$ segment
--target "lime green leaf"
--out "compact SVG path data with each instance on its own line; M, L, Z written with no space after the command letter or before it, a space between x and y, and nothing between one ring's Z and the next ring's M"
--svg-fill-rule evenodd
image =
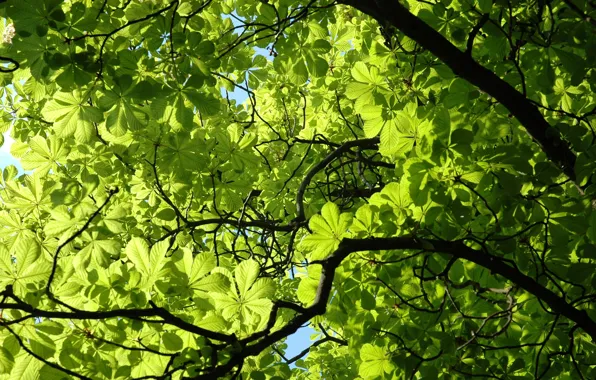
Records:
M315 299L319 283L321 272L320 266L308 267L308 277L300 277L300 282L297 290L297 294L298 300L306 306L310 306Z
M385 373L390 373L394 367L387 354L383 348L367 343L363 345L360 351L360 358L362 362L359 367L359 373L364 379L384 376Z
M189 269L184 272L189 272L189 283L192 284L197 281L201 279L211 272L216 266L216 260L214 255L209 253L202 253L197 255L193 258L191 253L188 251L184 251L184 260L192 261L192 265L187 267Z
M372 99L373 87L367 84L362 83L352 82L347 85L346 90L346 96L350 99L359 99L364 96L363 104L368 104Z
M298 85L302 85L308 78L308 71L306 66L303 60L299 60L295 62L291 69L288 73L288 77L292 83Z
M386 123L382 116L383 111L381 106L372 105L364 106L360 112L362 119L365 121L364 126L364 131L365 137L369 138L376 137L380 132Z
M239 264L234 271L234 277L236 285L226 293L214 293L209 295L215 299L218 310L221 310L222 316L226 319L234 318L235 316L239 316L241 321L249 324L244 327L250 330L250 325L257 323L264 323L270 312L272 305L271 298L275 291L275 286L273 282L270 278L263 278L257 279L260 272L260 266L256 261L249 259ZM208 277L221 274L215 273Z
M372 235L379 226L378 219L378 212L376 207L369 205L363 205L357 210L350 230L354 232L364 232L366 236Z
M336 248L343 237L348 235L347 231L352 218L350 214L346 213L340 214L338 206L333 203L329 202L321 209L321 215L314 215L309 222L309 226L314 233L306 237L302 243L304 247L312 250L309 255L312 260L316 260L324 258Z
M354 66L351 71L352 77L356 80L360 82L367 83L370 81L370 74L368 69L366 65L362 62L357 62Z
M410 141L400 138L401 136L397 124L393 122L386 123L381 132L379 150L383 155L387 156L391 156L395 154L404 152L408 146L413 146L413 143L410 143Z
M319 54L324 54L330 51L331 49L331 44L327 41L323 39L316 39L318 40L314 41L310 48L314 53Z
M149 254L149 247L146 241L140 238L134 237L127 245L125 250L127 258L134 264L136 269L142 273L148 275L151 271L150 261Z
M236 267L235 272L235 277L238 288L241 295L245 295L248 291L250 287L254 284L258 276L260 271L260 267L258 263L252 260L246 260Z

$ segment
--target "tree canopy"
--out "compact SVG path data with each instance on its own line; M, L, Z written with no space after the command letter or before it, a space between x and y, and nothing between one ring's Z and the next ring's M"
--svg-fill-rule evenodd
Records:
M0 181L0 379L456 379L596 379L596 4L590 0L70 0L4 0L0 2L2 42L0 46L0 132L12 135L11 153L20 160L24 173L13 166L4 167ZM311 347L293 358L287 356L285 339L307 323L316 331Z

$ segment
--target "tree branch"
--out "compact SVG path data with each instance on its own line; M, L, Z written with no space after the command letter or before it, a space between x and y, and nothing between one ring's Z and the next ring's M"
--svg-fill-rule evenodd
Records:
M88 311L84 310L64 311L48 311L35 308L19 299L13 292L12 286L7 286L4 291L0 292L0 296L12 299L15 302L0 302L0 309L15 310L20 310L30 314L30 317L41 318L83 320L101 320L113 318L127 318L141 320L146 317L160 317L162 320L144 320L145 322L164 323L174 326L186 331L212 339L228 343L232 343L237 341L236 336L211 331L192 324L172 314L164 308L158 307L154 307L146 309L120 309L101 311Z
M286 364L290 364L295 362L303 357L310 352L311 349L320 345L327 342L331 341L336 343L340 345L347 345L346 341L329 336L325 336L325 337L315 342L305 349L293 357L289 359L288 358Z
M314 302L302 312L297 313L295 317L279 330L267 334L259 341L253 345L246 345L226 363L192 378L196 380L209 380L224 375L243 362L248 356L255 356L278 341L294 333L305 323L316 316L324 314L330 297L335 271L342 261L352 253L364 251L403 250L423 250L423 251L449 254L455 257L467 260L487 269L492 273L500 275L535 296L548 305L557 313L566 317L575 323L587 333L596 341L596 322L592 320L584 310L579 310L529 276L525 275L515 268L508 265L500 258L469 247L463 241L423 240L410 236L388 238L343 239L336 250L325 259L315 262L323 267Z
M532 104L530 100L501 78L474 60L471 56L460 50L450 42L442 35L410 12L397 0L340 0L341 3L351 6L374 18L382 25L392 25L436 56L450 68L455 74L468 81L500 102L515 116L528 133L541 147L551 162L558 166L567 177L575 182L576 178L574 170L576 158L574 153L565 142L561 140L555 130L544 118L536 106Z
M351 148L358 147L373 147L379 143L379 138L371 138L369 139L364 139L348 141L340 146L328 155L308 171L301 183L297 194L296 203L298 215L294 222L299 223L305 221L306 219L304 207L304 195L308 186L315 175L324 169L328 165L344 153L348 152Z

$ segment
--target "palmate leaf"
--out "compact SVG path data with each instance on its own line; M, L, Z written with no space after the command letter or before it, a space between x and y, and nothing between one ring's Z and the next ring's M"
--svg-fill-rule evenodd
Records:
M135 131L141 128L143 115L142 109L134 105L133 100L128 97L142 97L148 95L142 93L143 90L150 93L152 90L151 86L146 82L142 82L131 88L132 79L125 75L119 78L120 85L112 90L106 90L98 102L100 108L106 112L105 125L109 132L117 137L122 136L129 131Z
M192 264L189 271L185 271L189 274L189 282L191 285L196 282L200 280L212 271L216 266L216 260L214 255L207 253L203 253L196 255L193 259L189 250L185 250L184 255L185 253L184 260L188 262L191 258L192 260Z
M381 131L387 122L383 116L383 107L378 105L365 105L360 112L361 117L365 121L364 126L364 133L365 137L370 138L376 137Z
M23 156L21 163L25 170L30 170L37 169L38 174L42 175L55 168L58 162L65 159L70 149L64 144L63 140L53 136L46 138L39 136L35 136L30 141L29 146L31 150Z
M160 278L168 272L164 267L168 260L166 256L168 248L168 242L164 240L153 245L150 250L146 241L140 238L134 237L128 244L125 250L127 258L133 263L135 268L142 276L142 280L140 284L140 288L149 288Z
M47 223L44 229L44 231L48 236L53 237L57 237L64 240L68 239L70 235L69 233L77 229L78 225L80 222L79 218L76 217L71 214L66 206L62 205L51 211L52 220Z
M235 286L233 286L225 293L216 293L211 296L216 300L217 306L225 319L229 320L235 316L239 316L244 323L253 324L256 322L263 322L267 317L272 306L271 298L276 290L273 281L268 278L257 278L260 272L260 266L256 261L248 259L242 262L235 268L234 273Z
M71 93L59 93L55 94L53 99L45 105L42 111L42 116L51 122L54 122L54 129L59 137L69 137L74 135L77 142L82 143L88 142L95 132L92 123L99 123L103 118L101 111L95 107L87 105L86 98L81 92L76 90Z
M379 74L379 69L375 66L370 66L370 70L365 63L361 62L356 62L353 67L351 71L352 77L358 82L371 84L376 86L380 86L384 84L384 80L383 76Z
M26 229L23 222L15 211L11 210L11 212L0 211L0 227L0 235L4 240L5 247L12 255L19 246L30 239L34 239L35 235L33 232Z
M142 352L138 355L134 355L131 360L134 365L131 372L131 377L137 378L138 377L151 376L156 373L163 373L164 369L167 365L168 361L167 357L157 355L147 352Z
M343 237L349 236L348 229L352 218L351 214L345 213L340 213L339 207L335 203L328 202L323 207L321 211L321 215L314 215L309 221L309 226L313 233L305 238L302 242L302 246L309 250L308 257L312 260L319 260L324 258L337 248Z
M13 259L8 250L3 244L0 244L0 277L1 281L12 275L13 271L13 262L12 264Z
M401 155L410 150L413 143L411 140L403 138L402 137L398 128L398 124L393 120L392 120L385 123L383 128L381 132L380 139L379 150L384 156Z
M187 138L183 138L176 135L168 141L163 152L161 157L174 168L181 169L193 169L197 167L196 154L197 156L197 143Z
M372 198L370 203L383 204L390 204L392 207L400 209L405 209L409 207L411 203L412 199L410 195L409 184L404 178L399 183L393 182L386 185L383 189L380 194L374 196L374 201Z
M368 236L372 235L377 229L380 225L378 212L379 210L377 206L367 204L362 206L357 210L350 229L351 231L356 233L360 232L364 233L364 236Z
M19 294L23 294L27 292L27 285L38 283L47 279L51 269L51 264L41 252L40 246L32 236L27 238L19 239L12 249L13 254L11 256L5 249L2 255L4 264L2 270L8 273L6 279L15 285L15 293ZM10 260L11 266L7 266Z
M412 149L422 134L426 129L426 123L421 123L417 120L415 120L404 112L394 112L391 117L391 120L383 130L380 137L381 143L379 147L382 154L389 156L406 156Z
M224 292L229 288L230 284L229 278L220 273L214 273L195 281L191 283L191 288L197 290L205 292L215 292L219 293Z
M234 272L237 286L240 295L242 296L246 295L250 288L255 282L259 274L260 270L258 263L251 261L245 261L236 267Z
M362 361L359 367L359 375L366 379L381 377L386 373L390 373L395 368L384 348L367 343L362 346L360 350L360 358Z
M91 263L94 265L105 268L108 267L111 262L111 257L117 255L120 250L120 244L118 241L108 240L92 240L89 244L78 252L73 261L73 265L82 268L86 268Z
M195 322L196 325L209 330L214 331L225 331L228 327L226 322L219 313L217 313L214 311L208 311L206 316L198 317Z
M134 108L126 102L119 102L107 113L106 120L106 127L115 137L123 136L128 131L135 131L141 128L141 123L135 114L135 108Z
M4 347L0 347L0 377L1 375L10 373L14 365L14 357L12 353Z
M43 207L48 207L51 203L50 194L53 189L51 184L43 180L41 174L35 173L24 177L24 187L14 182L7 183L4 190L11 196L3 200L3 204L14 211L18 211L26 215L29 213L39 213ZM14 223L8 222L9 227Z
M19 354L15 358L15 362L10 373L9 379L20 380L40 380L40 374L39 372L43 364L42 362L29 355L22 349Z
M288 77L293 84L299 85L303 84L308 78L308 71L307 67L302 58L299 58L291 67L288 73Z
M372 100L374 87L366 83L352 82L347 85L346 90L346 96L350 99L354 99L354 100L358 99L359 103L364 105L368 104Z
M349 83L346 88L346 96L350 99L356 100L355 109L360 112L366 106L374 102L373 101L374 94L378 92L386 92L385 81L382 75L379 74L379 69L375 66L370 66L370 68L362 62L356 62L351 70L352 77L356 82Z
M418 134L422 132L426 124L422 123L416 122L404 112L387 110L383 106L377 105L366 105L360 110L360 114L365 123L363 129L365 137L370 138L380 135L380 140L379 151L386 156L404 156L411 151L418 138Z
M136 269L142 273L149 274L151 271L150 265L149 250L148 244L142 239L138 238L133 238L128 244L126 248L126 254L128 259L134 264Z

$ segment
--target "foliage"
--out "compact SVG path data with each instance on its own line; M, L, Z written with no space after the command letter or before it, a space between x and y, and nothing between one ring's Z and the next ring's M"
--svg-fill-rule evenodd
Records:
M596 379L596 143L595 118L596 6L589 0L357 0L263 1L162 0L0 0L3 42L0 48L1 131L16 139L11 148L26 172L7 165L0 180L0 379L215 379L400 378ZM307 323L317 332L311 348L294 357L286 357L285 338Z

